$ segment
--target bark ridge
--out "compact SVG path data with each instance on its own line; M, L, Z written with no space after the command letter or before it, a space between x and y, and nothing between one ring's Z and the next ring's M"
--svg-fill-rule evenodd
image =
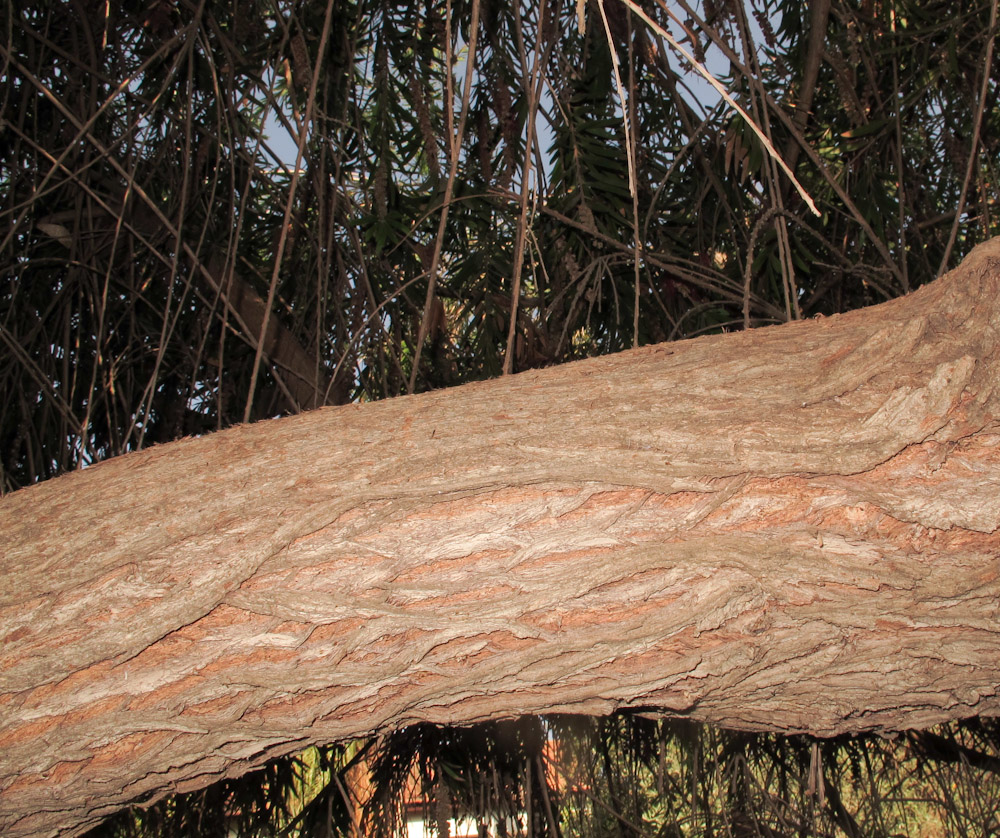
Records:
M494 381L377 403L323 409L144 450L7 496L0 503L0 831L8 836L79 834L124 805L240 774L281 753L422 721L465 723L525 713L635 710L673 714L733 727L819 734L921 727L949 719L1000 713L1000 399L1000 238L977 247L956 271L904 298L843 316L647 348Z

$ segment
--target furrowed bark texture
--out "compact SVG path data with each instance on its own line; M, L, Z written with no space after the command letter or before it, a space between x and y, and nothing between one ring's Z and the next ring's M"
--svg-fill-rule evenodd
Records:
M922 726L963 716L1000 714L1000 239L979 247L957 271L906 298L849 315L639 350L491 382L372 404L326 409L146 450L12 494L0 501L0 832L7 836L77 834L127 802L198 787L307 745L360 736L420 721L460 723L545 711L596 713L635 707L745 729L831 734Z

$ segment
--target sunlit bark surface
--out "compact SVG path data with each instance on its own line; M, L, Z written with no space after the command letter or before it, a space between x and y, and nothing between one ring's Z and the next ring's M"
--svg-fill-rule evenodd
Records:
M636 707L739 728L828 734L924 726L961 716L1000 714L1000 239L979 247L957 271L908 297L849 315L667 345L425 395L313 412L150 449L9 495L0 504L0 833L6 836L77 834L130 801L195 788L307 745L370 734L421 720L454 724L545 711L596 713Z

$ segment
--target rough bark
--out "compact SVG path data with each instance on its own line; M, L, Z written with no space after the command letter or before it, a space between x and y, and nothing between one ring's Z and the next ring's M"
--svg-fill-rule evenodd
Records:
M0 501L0 833L11 836L78 833L129 801L194 788L312 743L356 737L422 720L455 723L544 711L600 713L636 707L739 728L825 734L927 726L950 718L1000 713L1000 239L979 247L957 271L908 297L847 315L639 350L452 390L364 405L330 408L154 448L11 494Z

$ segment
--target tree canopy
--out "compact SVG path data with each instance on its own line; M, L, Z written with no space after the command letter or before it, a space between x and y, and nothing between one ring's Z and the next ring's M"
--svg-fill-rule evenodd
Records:
M977 242L996 233L997 94L992 4L797 2L647 4L436 0L421 3L264 1L78 2L19 3L4 15L0 239L0 489L7 491L144 445L323 404L383 398L666 340L844 311L905 293L941 273ZM692 70L680 50L709 65L758 128L756 132ZM820 210L815 217L761 143L766 135ZM298 142L297 155L277 145L286 135Z

